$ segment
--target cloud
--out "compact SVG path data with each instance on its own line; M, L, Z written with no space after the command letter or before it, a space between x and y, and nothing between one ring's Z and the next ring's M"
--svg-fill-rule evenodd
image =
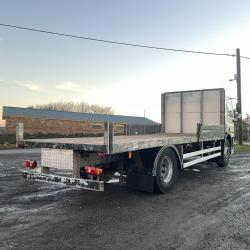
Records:
M26 87L28 89L33 91L37 91L40 90L40 86L34 84L26 83L27 84L22 84L22 86Z
M80 87L80 85L76 83L72 82L64 82L55 86L56 89L65 90L74 91L78 91Z
M33 82L29 81L13 81L16 83L21 86L26 88L27 89L34 91L39 91L41 88L39 85Z

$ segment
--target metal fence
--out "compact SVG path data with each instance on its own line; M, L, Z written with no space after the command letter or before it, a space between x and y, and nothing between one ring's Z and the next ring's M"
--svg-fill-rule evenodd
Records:
M242 130L243 140L245 141L249 141L250 139L250 124L243 122L242 125ZM235 139L238 140L238 124L236 121L235 126Z

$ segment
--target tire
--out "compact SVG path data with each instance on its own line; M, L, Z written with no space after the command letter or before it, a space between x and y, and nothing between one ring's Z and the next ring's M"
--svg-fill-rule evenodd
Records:
M231 153L231 148L230 143L228 139L225 139L224 143L223 143L221 151L221 155L216 162L219 165L217 166L223 167L227 167L230 157Z
M101 180L105 182L103 183L107 183L108 182L113 178L116 171L113 169L106 169L104 170L104 174L101 179Z
M161 152L159 157L157 159L156 165L156 169L155 184L156 190L162 193L165 193L172 188L172 187L176 181L178 173L177 160L175 152L171 149L170 148L166 148Z

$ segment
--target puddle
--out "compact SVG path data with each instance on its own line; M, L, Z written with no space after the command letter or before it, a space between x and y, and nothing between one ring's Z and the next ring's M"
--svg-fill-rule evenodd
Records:
M191 168L185 168L184 171L189 171L200 172L202 170Z
M244 179L250 179L250 175L247 175L239 177L239 179L243 180Z
M227 171L234 172L239 172L237 173L247 172L243 169L230 169Z
M196 172L200 172L200 170L198 169L191 169Z
M5 174L1 174L0 172L0 178L3 177L7 177L9 175Z
M111 179L111 180L106 183L118 183L119 181L119 179Z
M1 207L0 209L0 213L9 212L19 211L22 210L18 208L13 206L8 206L6 207Z
M29 209L25 208L25 209L14 206L8 206L4 207L1 207L0 209L0 213L8 213L6 214L12 217L15 215L18 215L27 213L31 214L29 213L36 213L36 212L52 210L55 207L51 206L47 206L47 207L45 206L37 208Z
M63 192L66 192L73 189L67 188L66 189L58 190L50 192L42 193L33 193L31 194L18 197L17 199L22 200L27 200L35 198L43 198L56 195Z

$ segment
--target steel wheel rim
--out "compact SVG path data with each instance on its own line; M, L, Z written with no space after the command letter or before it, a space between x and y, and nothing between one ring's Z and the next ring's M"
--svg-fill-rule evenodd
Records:
M228 161L230 156L230 152L229 147L227 144L225 144L224 149L224 156L226 161Z
M173 172L173 163L172 159L168 156L166 156L162 159L160 173L161 174L161 178L164 183L168 183L171 180Z

